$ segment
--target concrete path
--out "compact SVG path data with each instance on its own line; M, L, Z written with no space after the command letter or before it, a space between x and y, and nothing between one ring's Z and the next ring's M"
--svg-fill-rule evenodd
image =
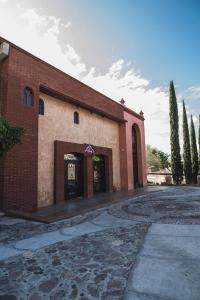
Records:
M146 236L142 251L140 253L137 260L137 264L130 276L125 297L126 300L200 300L200 225L185 225L163 224L153 224Z
M20 255L27 251L34 251L40 249L41 247L45 247L62 241L66 241L87 234L93 233L104 230L106 228L110 228L122 226L126 227L135 223L134 221L120 219L110 215L109 216L107 212L103 212L103 213L95 218L91 221L87 221L72 227L63 228L58 230L53 231L35 235L34 237L23 239L16 242L0 246L0 261L16 255ZM5 221L10 224L15 224L18 219L9 220Z

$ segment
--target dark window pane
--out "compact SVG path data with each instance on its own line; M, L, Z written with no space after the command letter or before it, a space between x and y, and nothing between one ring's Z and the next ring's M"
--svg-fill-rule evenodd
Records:
M30 89L26 87L24 90L24 97L23 101L24 99L24 104L28 106L33 106L33 94L31 90L32 89Z
M79 116L78 112L74 112L74 122L75 124L79 124Z
M40 115L44 115L44 101L41 99L39 99L39 113Z

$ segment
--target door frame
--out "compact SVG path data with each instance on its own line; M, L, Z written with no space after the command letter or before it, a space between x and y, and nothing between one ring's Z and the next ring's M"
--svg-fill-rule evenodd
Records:
M80 185L79 179L80 180L83 180L84 178L84 158L83 154L77 153L65 153L75 155L73 156L77 158L75 159L66 159L64 156L64 192L65 200L72 199L78 197L83 197L84 191L84 185L82 181ZM67 193L67 189L69 188L69 180L68 176L69 168L69 164L74 164L75 168L74 173L75 177L74 179L76 183L78 181L79 185L78 183L77 194L80 190L80 195L78 195L74 197L69 197L71 198L66 197ZM78 169L78 174L77 172Z
M85 144L72 143L68 142L58 141L54 141L54 203L62 203L65 201L64 192L64 154L71 153L79 153L84 155L84 159L83 163L84 167L83 174L83 197L89 197L93 196L93 165L92 156L85 156ZM106 192L110 192L113 191L113 172L112 153L112 149L110 148L95 146L93 146L95 150L95 155L101 155L105 156L105 166L106 188Z

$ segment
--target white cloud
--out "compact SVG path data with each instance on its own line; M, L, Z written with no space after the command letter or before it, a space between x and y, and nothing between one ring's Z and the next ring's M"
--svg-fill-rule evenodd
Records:
M193 87L189 87L186 91L186 95L188 98L189 99L194 100L198 100L196 99L200 100L200 86L191 86Z
M64 51L58 41L60 30L64 23L61 24L61 20L53 16L39 15L34 8L24 10L13 3L5 7L0 7L0 35L1 35L16 44L35 55L78 79L82 73L86 71L86 67L77 53L68 43ZM70 23L66 23L68 24L66 31L69 30Z
M193 122L196 123L198 122L198 118L194 115L193 116Z
M150 88L150 82L144 78L137 72L133 70L126 70L126 64L123 60L119 60L112 65L106 74L96 74L95 70L93 67L88 74L82 78L83 81L99 91L118 101L122 98L124 98L127 106L138 112L142 109L146 120L145 122L146 132L146 141L150 144L169 152L169 145L167 137L169 133L168 118L168 98L167 91L163 88L159 87L155 88Z
M71 22L69 21L66 23L61 23L61 26L67 29L71 26Z
M48 19L51 20L52 20L51 17L46 18L48 17L38 15L34 9L29 9L24 12L20 14L20 18L25 20L26 24L27 27L28 25L29 30L33 31L34 33L38 31L42 26L47 27L48 23ZM55 24L55 17L53 20Z
M145 117L146 137L146 143L153 145L165 151L169 151L169 132L168 87L161 87L151 88L150 81L145 78L136 70L132 66L131 62L127 62L122 59L118 60L112 64L106 73L100 74L96 71L94 67L88 70L85 64L82 60L80 56L72 46L67 41L67 31L70 30L71 22L64 23L61 19L54 16L43 15L39 15L35 9L24 9L13 0L12 4L5 5L1 4L4 0L0 0L0 35L4 37L69 74L82 81L108 96L117 101L124 98L128 107L138 112L142 109ZM59 42L59 35L62 28L66 29L66 45L63 49ZM199 90L191 87L190 92L198 92ZM179 105L179 110L182 111L180 104Z
M200 100L200 85L196 85L198 86L189 86L189 87L178 94L179 98L185 99L186 101L190 101L191 104L191 101L195 101Z

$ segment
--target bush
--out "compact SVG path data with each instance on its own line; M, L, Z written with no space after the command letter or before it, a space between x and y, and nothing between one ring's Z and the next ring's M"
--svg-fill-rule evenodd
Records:
M5 156L7 152L17 144L20 144L21 142L21 136L23 135L25 131L23 128L13 127L11 126L7 120L1 117L0 118L0 157L1 157Z

